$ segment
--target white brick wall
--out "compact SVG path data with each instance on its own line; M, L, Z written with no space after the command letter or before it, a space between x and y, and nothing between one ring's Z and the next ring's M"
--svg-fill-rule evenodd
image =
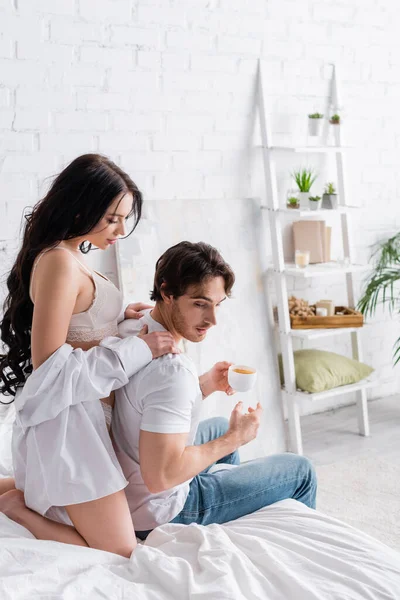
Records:
M345 126L348 139L358 147L348 162L354 202L366 207L355 220L354 239L356 256L360 261L369 258L368 245L400 229L398 152L400 144L400 79L398 41L400 18L395 0L380 1L248 0L0 0L0 246L13 253L23 208L37 200L43 188L43 180L83 151L102 151L127 169L149 198L259 195L263 193L260 155L254 148L254 100L257 59L261 54L267 64L269 75L266 87L276 142L303 139L308 111L324 109L328 87L329 61L341 66ZM386 395L397 391L397 380L391 368L391 347L400 330L386 315L379 315L365 331L366 361L383 369L390 381L372 394ZM341 296L340 282L323 282L319 288L298 282L292 291L313 301L322 296ZM289 171L297 163L280 165L279 192L286 196ZM333 347L340 351L349 351L348 342L336 339ZM332 166L320 165L322 186Z

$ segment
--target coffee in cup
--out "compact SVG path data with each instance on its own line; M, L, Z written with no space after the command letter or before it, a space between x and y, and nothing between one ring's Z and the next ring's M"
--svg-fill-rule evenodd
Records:
M252 389L256 381L257 377L257 373L256 369L243 365L231 365L228 370L228 382L231 387L236 391L240 392L244 392L248 391Z

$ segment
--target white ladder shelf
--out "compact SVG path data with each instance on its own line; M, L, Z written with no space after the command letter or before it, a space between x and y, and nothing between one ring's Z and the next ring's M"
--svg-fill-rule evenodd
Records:
M303 453L300 419L298 401L301 397L316 400L352 392L356 392L357 402L357 414L359 433L364 436L369 436L369 423L366 390L379 382L373 376L356 384L343 386L321 393L313 394L297 391L293 352L293 337L309 339L348 333L351 337L353 359L363 361L360 331L356 328L342 329L291 330L288 306L287 277L320 277L333 275L345 275L348 306L355 306L355 288L353 280L353 273L363 270L366 266L354 264L352 258L350 216L348 209L345 175L345 152L347 148L341 144L341 126L334 128L334 146L305 146L293 147L273 145L263 86L267 83L264 64L259 60L258 101L266 193L266 199L261 208L268 211L273 264L270 270L275 280L279 325L279 334L285 384L282 390L282 401L286 400L288 416L290 450L299 454ZM344 259L344 264L331 263L311 265L305 269L296 269L295 265L285 263L284 258L282 231L282 215L285 211L281 206L278 196L275 166L276 154L289 153L334 153L336 160L339 206L336 212L340 214ZM332 65L331 96L330 101L334 113L340 108L337 73L334 65ZM299 218L310 216L310 211L288 209ZM312 216L332 213L332 209L312 212Z

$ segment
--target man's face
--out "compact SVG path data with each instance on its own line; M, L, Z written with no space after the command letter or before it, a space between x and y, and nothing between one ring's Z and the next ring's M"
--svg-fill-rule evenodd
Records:
M225 283L223 277L214 277L206 280L197 286L190 286L184 295L172 300L169 309L170 316L173 327L180 336L192 342L199 342L205 339L208 329L217 324L216 313L221 303L226 299L225 288Z

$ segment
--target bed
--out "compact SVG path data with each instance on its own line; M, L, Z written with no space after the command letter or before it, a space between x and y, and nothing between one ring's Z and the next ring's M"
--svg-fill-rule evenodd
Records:
M140 544L129 560L101 551L36 540L27 530L0 513L0 600L62 599L121 600L136 598L147 600L213 600L398 600L400 596L400 554L365 534L337 520L312 510L293 500L285 500L233 522L222 525L199 526L165 525L152 532L144 544ZM0 427L0 476L9 475L11 467L9 445L12 419L7 415Z

